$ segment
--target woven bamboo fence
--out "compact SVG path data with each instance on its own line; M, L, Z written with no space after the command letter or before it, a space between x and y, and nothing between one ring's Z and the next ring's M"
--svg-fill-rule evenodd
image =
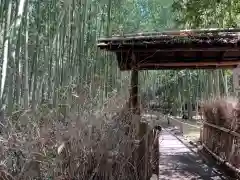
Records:
M128 136L132 136L132 141L128 143L129 149L133 150L130 155L128 151L124 153L128 156L126 157L132 157L128 160L130 160L129 165L135 167L133 168L129 167L128 169L135 169L136 172L129 172L129 174L135 174L132 178L133 180L137 179L138 180L149 180L152 175L155 174L158 176L159 172L159 143L158 139L159 139L160 132L154 120L146 118L141 117L141 115L135 115L131 113L127 107L127 109L123 109L120 116L121 119L117 119L117 121L124 121L129 124L128 128L124 130L124 134ZM139 125L138 130L141 134L136 134L136 130L132 122L140 122ZM110 167L115 167L115 165L111 163ZM118 161L112 157L114 162ZM106 163L104 167L107 168ZM127 179L131 179L129 176ZM114 168L111 170L114 171ZM122 164L117 164L120 165Z
M200 139L204 148L219 161L227 166L232 170L239 174L240 170L240 128L239 124L240 120L240 106L237 100L233 99L229 100L230 99L221 99L206 103L203 106L203 112L205 120L203 124L203 128L201 131Z
M144 137L138 144L138 148L136 148L137 154L141 155L139 165L143 167L141 167L142 171L139 175L140 177L141 175L141 179L145 179L148 180L153 175L151 174L156 174L158 177L159 171L159 143L158 139L159 139L160 132L156 126L154 126L148 122L147 121L143 121L140 125L141 131L142 132L144 133Z

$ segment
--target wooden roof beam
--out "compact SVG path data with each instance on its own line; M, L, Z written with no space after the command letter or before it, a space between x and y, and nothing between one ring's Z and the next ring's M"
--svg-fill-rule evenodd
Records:
M138 69L142 70L145 69L149 69L149 68L153 70L154 69L204 69L221 68L234 68L238 66L238 63L235 61L230 61L228 62L218 62L220 63L212 62L196 62L190 63L192 62L172 63L154 63L138 64Z

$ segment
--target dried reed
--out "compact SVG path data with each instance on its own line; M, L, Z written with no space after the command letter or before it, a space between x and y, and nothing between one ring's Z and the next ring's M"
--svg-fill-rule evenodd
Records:
M85 109L80 109L75 107L76 103L82 104L82 99L87 100L76 94L71 100L71 104L65 105L59 105L58 108L51 109L46 105L42 105L35 112L29 111L21 111L14 113L3 127L1 136L0 157L1 162L7 167L8 171L5 170L0 172L13 178L18 180L35 179L62 179L67 180L71 179L84 180L88 179L121 180L133 180L137 179L136 165L132 163L132 155L135 148L134 143L136 134L132 131L127 134L126 129L129 125L133 117L128 108L123 105L128 103L123 98L113 97L108 105L107 103L102 110L92 108L88 110L90 106L84 105Z
M240 164L239 151L240 153L239 142L240 142L239 137L233 135L229 133L229 131L240 133L240 105L237 98L230 97L232 98L225 98L213 99L208 101L203 104L203 112L205 121L211 124L215 124L217 128L211 126L205 125L203 131L202 140L207 147L214 153L231 164L240 169ZM221 126L229 130L226 132L221 130Z

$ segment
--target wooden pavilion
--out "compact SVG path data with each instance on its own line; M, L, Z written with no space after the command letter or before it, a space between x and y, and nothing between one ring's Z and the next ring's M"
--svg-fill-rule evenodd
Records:
M130 97L130 105L133 111L133 113L140 114L139 108L138 91L138 70L159 70L170 69L174 70L179 69L205 69L228 68L236 68L240 62L240 29L202 29L200 30L191 30L169 31L157 33L141 33L133 35L133 34L122 36L117 36L109 38L103 38L98 41L98 48L116 53L118 64L121 71L125 71L132 70ZM143 124L139 121L134 123L138 126L138 136L141 140L148 125ZM138 157L144 155L140 152L146 152L146 142L144 143L140 143L140 151L138 151ZM141 179L148 179L149 175L143 175ZM141 162L145 164L143 160Z

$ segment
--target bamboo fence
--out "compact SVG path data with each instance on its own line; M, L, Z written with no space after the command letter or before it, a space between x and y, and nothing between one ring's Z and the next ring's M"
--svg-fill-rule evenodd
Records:
M232 170L239 176L240 170L240 141L239 116L240 118L239 104L235 101L220 100L216 100L216 101L209 103L204 106L204 111L205 121L202 128L200 136L200 140L202 144L204 149L208 151L212 156Z

